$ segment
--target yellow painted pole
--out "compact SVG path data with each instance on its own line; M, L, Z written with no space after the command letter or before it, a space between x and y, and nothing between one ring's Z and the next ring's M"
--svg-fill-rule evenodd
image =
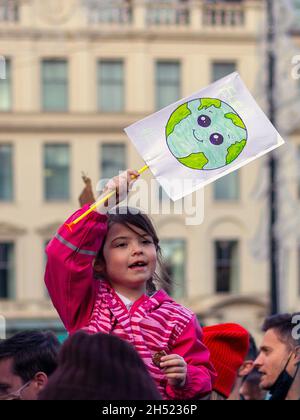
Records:
M84 213L76 219L70 223L64 225L71 231L72 231L72 227L79 223L79 222L96 209L102 204L115 195L116 191L116 190L113 191L108 194L108 195L91 205L89 209ZM146 165L137 172L140 174L141 174L145 172L145 171L149 169L149 167L150 166ZM132 176L132 180L133 179L136 177Z

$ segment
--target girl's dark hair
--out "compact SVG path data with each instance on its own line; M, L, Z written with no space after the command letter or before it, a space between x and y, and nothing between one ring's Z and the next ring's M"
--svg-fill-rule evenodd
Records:
M108 230L115 224L121 224L140 236L142 236L133 228L135 227L145 232L145 235L151 236L155 246L157 254L158 272L155 272L153 276L147 283L147 293L150 295L159 289L163 289L169 294L171 290L171 280L164 262L158 236L151 220L145 213L138 209L127 207L119 207L112 212L108 213ZM105 275L104 270L100 270L95 267L105 267L103 252L106 240L104 240L94 262L94 277L101 279Z

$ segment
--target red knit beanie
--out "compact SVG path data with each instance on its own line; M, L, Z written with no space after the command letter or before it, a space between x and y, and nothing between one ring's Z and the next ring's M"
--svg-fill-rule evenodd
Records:
M229 397L235 383L239 369L245 360L246 357L249 350L250 336L248 332L242 327L236 324L223 324L219 325L213 326L203 328L203 339L204 343L208 348L211 354L211 360L217 372L218 376L212 388L227 399Z

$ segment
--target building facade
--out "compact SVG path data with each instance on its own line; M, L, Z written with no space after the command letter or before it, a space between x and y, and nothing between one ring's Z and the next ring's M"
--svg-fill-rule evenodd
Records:
M52 328L61 334L62 328L43 285L43 274L46 261L45 246L64 219L78 207L78 196L82 188L81 171L87 172L95 185L99 179L108 178L128 167L139 168L143 163L123 131L126 126L234 71L238 71L254 95L258 95L257 80L261 67L258 35L263 29L264 8L260 0L229 1L181 0L168 1L118 0L104 1L88 0L0 0L0 55L5 58L6 75L0 82L0 313L5 316L9 334L23 328ZM239 321L256 333L267 311L269 283L266 251L261 234L267 224L265 217L266 202L255 194L261 182L260 174L266 160L261 159L205 188L204 221L200 226L187 226L183 214L153 215L171 275L175 283L173 294L181 302L197 312L202 322ZM290 311L299 308L298 247L296 242L291 252L286 285L288 291L287 306ZM155 200L162 205L166 199L159 189ZM152 181L149 173L144 179Z

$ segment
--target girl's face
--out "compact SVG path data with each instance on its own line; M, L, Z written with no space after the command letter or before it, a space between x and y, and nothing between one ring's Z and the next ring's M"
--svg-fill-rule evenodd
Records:
M157 261L156 247L151 236L144 231L134 226L132 228L136 233L122 224L115 223L111 227L108 232L103 252L104 258L106 265L106 272L108 279L114 287L119 286L123 288L134 289L139 289L146 286L146 282L152 277L155 272Z

